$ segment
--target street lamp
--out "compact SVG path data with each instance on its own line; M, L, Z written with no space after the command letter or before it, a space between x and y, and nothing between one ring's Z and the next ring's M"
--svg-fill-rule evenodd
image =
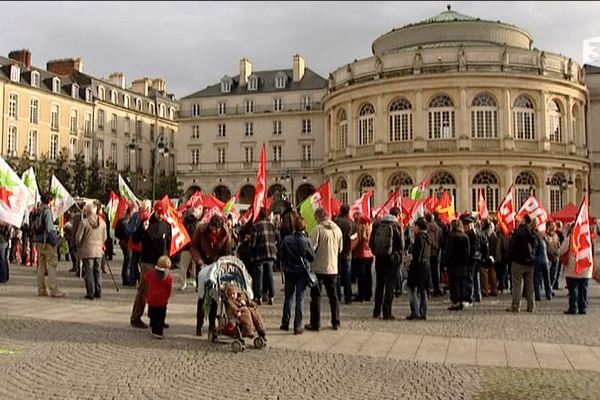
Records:
M282 177L282 180L286 179L285 180L290 182L291 198L288 195L288 200L292 206L293 208L294 206L294 178L293 173L292 171L288 169Z
M141 138L151 146L153 146L153 166L152 189L152 201L155 202L156 176L156 172L158 161L158 152L162 155L167 156L169 152L168 144L165 138L163 132L157 136L157 137L154 143L140 135L136 135L128 146L131 151L141 150L141 147L138 147L137 138ZM137 159L136 160L136 169L138 168Z

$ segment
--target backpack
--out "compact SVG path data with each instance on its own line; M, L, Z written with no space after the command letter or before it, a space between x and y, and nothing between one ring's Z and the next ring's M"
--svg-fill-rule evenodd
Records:
M375 231L373 239L373 245L372 252L376 255L391 255L393 251L393 239L394 235L392 223L381 223Z
M39 235L43 234L45 229L44 224L42 208L38 207L32 211L31 220L32 221L31 226L31 230L33 234Z

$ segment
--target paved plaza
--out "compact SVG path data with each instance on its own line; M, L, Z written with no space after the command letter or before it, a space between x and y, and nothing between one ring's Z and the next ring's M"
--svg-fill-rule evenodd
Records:
M590 314L583 316L563 315L567 303L566 290L558 290L555 300L539 302L536 313L506 313L510 294L489 298L462 312L450 312L445 298L431 299L427 321L407 321L408 301L406 293L394 301L395 322L372 319L372 302L341 304L341 328L334 332L329 323L328 305L323 304L322 330L297 335L279 330L282 308L281 275L276 273L277 294L274 305L261 307L267 330L268 346L260 351L250 346L243 352L234 354L227 339L214 343L195 335L196 292L190 286L184 291L175 290L168 309L166 340L152 339L149 330L131 328L128 321L136 289L120 286L120 258L110 262L119 288L117 292L109 274L104 274L103 299L86 301L83 281L68 270L71 264L62 260L58 274L58 284L71 295L62 299L36 297L35 268L12 265L9 283L0 286L0 399L326 399L600 399L600 286L593 282Z

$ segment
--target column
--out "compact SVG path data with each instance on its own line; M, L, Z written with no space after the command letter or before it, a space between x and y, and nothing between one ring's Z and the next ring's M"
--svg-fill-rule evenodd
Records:
M505 179L502 196L505 196L508 191L515 180L514 175L513 167L507 165L505 168Z
M550 167L545 167L541 170L543 171L540 177L541 181L538 189L538 193L536 193L536 196L541 202L549 213L550 209L550 187L546 183L547 180L551 173Z
M459 114L457 120L459 123L456 130L456 137L457 139L464 135L470 137L468 130L468 118L467 97L465 88L459 88L459 109L457 110Z
M357 143L357 118L355 117L354 106L354 101L349 101L346 108L348 121L348 146L347 155L349 150L351 155L355 154L355 150Z
M375 122L374 143L386 143L386 117L387 113L384 108L383 95L379 94L376 100L376 114L374 124Z
M568 96L566 104L566 109L562 111L566 118L563 120L567 121L563 124L564 137L562 141L568 145L572 142L578 144L575 140L575 133L573 129L573 116L571 111L573 107L573 100L572 96ZM566 127L565 125L566 122Z
M414 122L413 127L414 137L420 137L424 139L427 137L424 119L425 108L422 103L422 91L418 90L415 95L415 104L413 105L414 113Z
M356 174L353 172L348 172L346 175L347 186L348 202L353 202L355 199L355 184Z
M376 186L376 190L374 194L374 199L373 204L377 205L382 204L388 199L387 192L387 185L384 184L384 174L382 168L378 168L375 173Z
M470 199L471 197L469 189L470 185L469 180L469 171L468 166L463 165L460 170L460 180L456 196L457 197L456 202L457 212L461 213L465 210L470 211L472 208L470 204Z
M569 176L567 179L570 177L573 182L571 185L568 185L567 194L567 199L565 199L565 205L571 202L577 207L581 206L579 205L581 204L577 204L577 192L575 183L576 177L576 172L578 172L574 169L570 169L568 172Z
M503 98L500 99L500 103L498 108L499 116L499 138L502 139L509 135L514 135L514 132L512 132L511 121L511 113L512 107L510 94L510 90L506 89L503 94Z
M540 130L538 137L538 141L545 141L549 140L548 132L547 127L547 105L548 91L541 91L541 98L540 111L537 115L539 122L537 125Z

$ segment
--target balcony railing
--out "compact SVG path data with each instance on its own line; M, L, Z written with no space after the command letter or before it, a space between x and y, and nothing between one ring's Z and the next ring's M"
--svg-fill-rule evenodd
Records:
M209 117L220 116L241 116L239 115L249 116L257 114L270 113L275 114L289 112L314 111L318 111L322 110L322 106L320 102L316 102L309 105L299 103L283 104L281 111L273 111L273 104L263 105L255 105L253 113L247 113L246 108L244 104L236 105L228 105L224 114L219 112L219 108L204 108L193 114L192 110L180 110L179 114L179 118Z
M223 162L221 163L217 162L210 162L188 163L178 163L177 167L179 173L205 173L218 172L243 173L245 174L250 172L255 173L259 167L259 161L251 162L239 161ZM270 174L280 175L287 170L304 171L309 171L320 167L322 160L293 160L289 161L268 161L267 167Z

